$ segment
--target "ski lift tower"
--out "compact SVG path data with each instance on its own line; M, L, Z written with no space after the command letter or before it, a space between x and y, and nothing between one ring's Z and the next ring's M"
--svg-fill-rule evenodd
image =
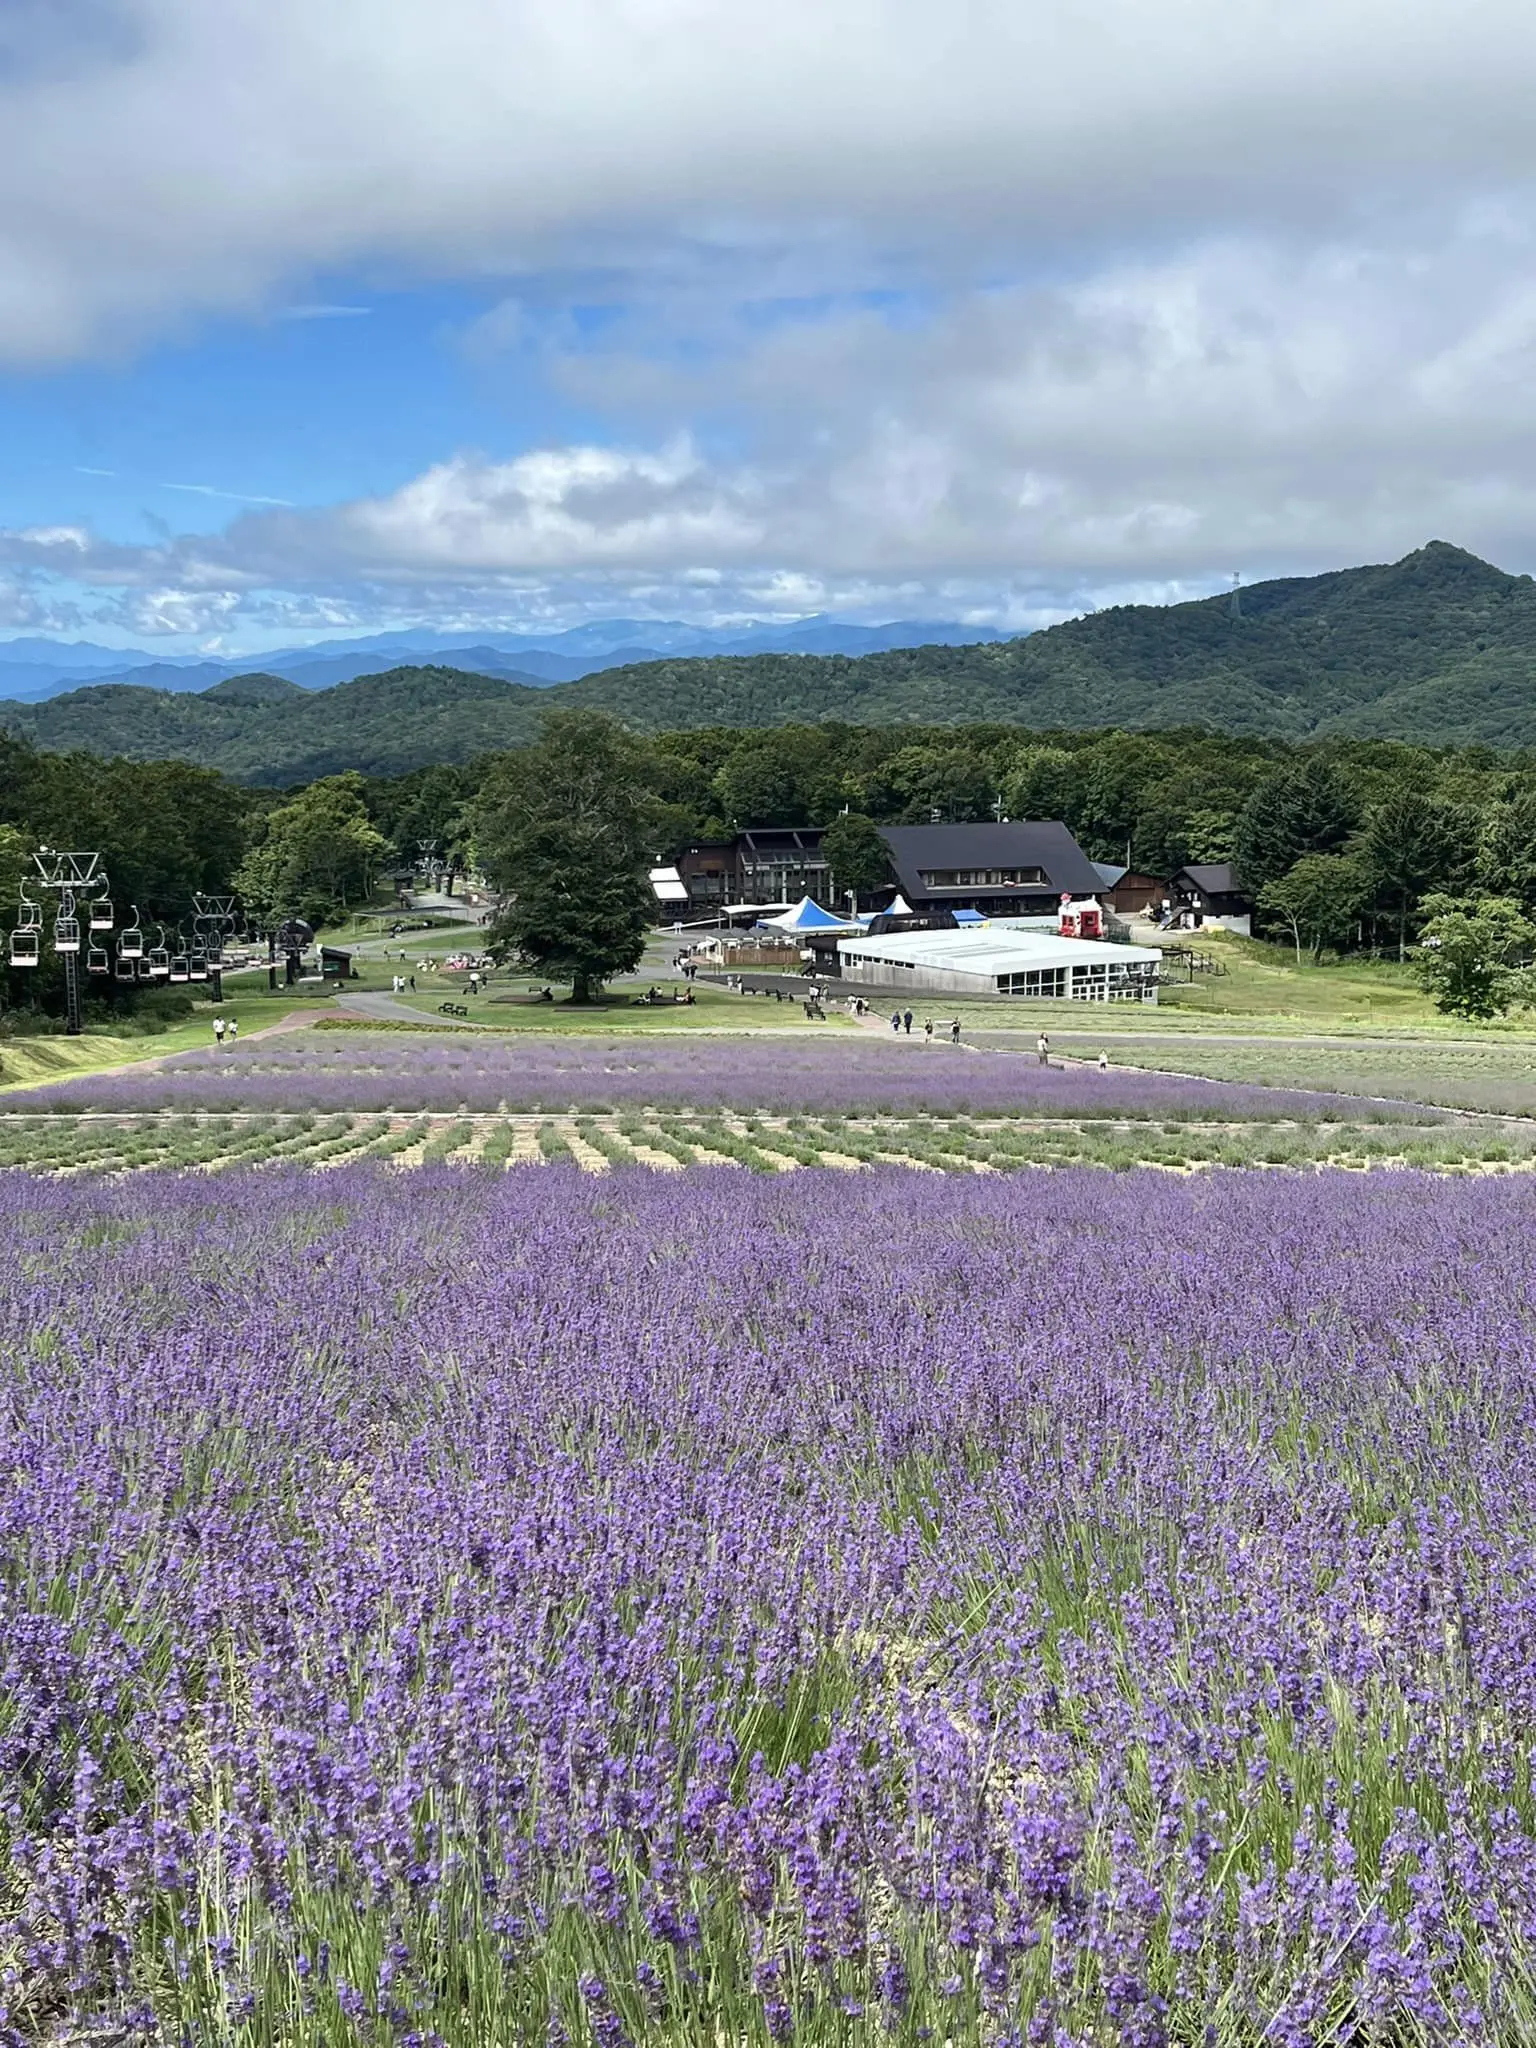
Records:
M88 916L91 929L111 928L112 916L107 894L108 884L99 852L61 852L43 846L32 856L37 870L36 885L58 898L53 931L53 947L64 965L66 1000L66 1034L79 1036L82 1030L80 986L80 923L76 903L83 898L89 906ZM105 908L105 922L97 913L98 902Z
M222 977L222 956L224 941L235 928L234 895L214 895L195 892L192 897L194 931L206 961L212 1002L217 1005L223 1002Z

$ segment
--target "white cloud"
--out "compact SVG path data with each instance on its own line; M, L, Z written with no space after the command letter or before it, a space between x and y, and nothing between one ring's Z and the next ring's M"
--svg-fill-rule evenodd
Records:
M1070 263L1085 242L1268 220L1337 219L1360 201L1396 191L1499 193L1524 186L1536 167L1536 46L1523 0L1099 0L567 0L219 0L99 0L61 28L58 9L20 9L0 45L0 352L15 361L52 361L212 309L251 310L304 278L352 264L502 275L587 251L599 261L687 231L733 248L785 230L808 239L841 222L869 243L953 271L1045 250Z
M1501 240L1462 220L1376 244L1212 239L1157 260L1125 258L1065 284L961 293L925 318L893 326L865 309L818 314L746 339L704 367L648 359L645 405L658 428L695 407L735 419L733 442L713 449L679 432L629 444L550 447L501 461L460 453L387 494L317 510L252 510L224 529L137 549L99 543L81 528L36 529L0 537L0 560L102 586L312 603L375 614L380 604L560 606L636 598L696 614L700 605L788 612L874 605L1072 609L1122 591L1210 587L1235 568L1250 576L1396 556L1432 536L1455 539L1517 569L1536 562L1536 302ZM586 353L566 367L580 397L627 385L631 361Z

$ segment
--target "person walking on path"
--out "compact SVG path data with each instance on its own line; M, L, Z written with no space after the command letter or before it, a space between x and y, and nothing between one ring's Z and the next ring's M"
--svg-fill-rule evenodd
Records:
M905 1034L910 1036L913 1022L913 1015L912 1010L908 1009L903 1012L903 1021Z
M893 1032L899 1034L901 1026L901 1017L899 1011L893 1011L891 1018L891 1025Z
M950 1030L950 1041L953 1046L959 1046L961 1035L961 1021L956 1017L951 1023Z
M225 1021L221 1013L213 1019L213 1031L217 1047L222 1047L225 1034Z
M1109 1059L1107 1050L1101 1049L1098 1056L1098 1068L1100 1072L1107 1072L1109 1068Z
M924 1030L924 1035L925 1045L931 1045L933 1041L934 1026L932 1020L930 1019L925 1021Z
M1042 1030L1037 1041L1037 1049L1038 1063L1043 1066L1049 1066L1049 1038Z
M238 1039L238 1017L231 1017L228 1021L228 1037L231 1044Z

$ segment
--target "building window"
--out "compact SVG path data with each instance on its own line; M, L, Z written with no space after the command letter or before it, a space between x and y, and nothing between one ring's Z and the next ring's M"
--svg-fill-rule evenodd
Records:
M1042 868L1026 868L919 871L919 881L927 889L985 887L1048 886L1048 878Z
M998 976L999 993L1039 999L1064 997L1066 993L1066 968L1028 970Z

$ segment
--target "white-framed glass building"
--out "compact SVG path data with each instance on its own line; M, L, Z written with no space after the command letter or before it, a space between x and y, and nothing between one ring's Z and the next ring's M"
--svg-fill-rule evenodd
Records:
M994 994L1024 998L1092 1002L1156 1002L1163 954L1157 949L1073 939L1001 925L981 925L963 929L894 933L875 938L840 940L836 949L843 980L854 985L965 994Z

